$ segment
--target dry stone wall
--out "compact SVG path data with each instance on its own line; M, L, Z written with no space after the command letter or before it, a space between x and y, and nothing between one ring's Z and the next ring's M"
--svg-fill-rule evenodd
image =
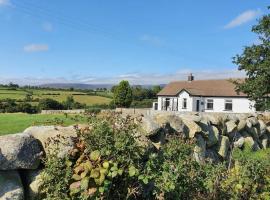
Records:
M215 163L228 159L229 154L233 148L243 148L244 145L248 145L257 150L270 147L270 114L265 113L259 114L245 114L241 115L229 114L223 114L187 113L183 114L171 113L153 113L155 114L141 116L141 120L137 122L140 128L140 135L144 136L145 140L151 141L156 148L160 148L165 141L167 134L178 134L183 137L193 139L197 142L194 148L194 156L197 161L203 163L208 160L209 161ZM66 140L65 144L61 147L61 151L59 157L64 156L73 146L73 142L72 137L76 136L76 129L72 126L68 127L50 126L38 126L28 128L22 133L12 135L0 136L0 200L22 200L27 199L31 200L38 199L40 194L41 174L42 169L41 158L46 155L46 142L48 138L57 137L60 135L65 136Z
M141 125L146 137L152 137L155 135L160 135L161 131L164 134L174 134L176 133L184 137L196 140L196 145L194 149L194 156L197 161L202 163L207 160L216 163L228 159L230 153L233 148L242 148L245 146L249 146L254 150L264 149L269 147L270 143L270 113L237 114L206 113L173 113L159 112L143 116ZM155 142L158 147L163 142L161 138L160 141L156 140ZM169 126L171 131L172 132L167 132Z

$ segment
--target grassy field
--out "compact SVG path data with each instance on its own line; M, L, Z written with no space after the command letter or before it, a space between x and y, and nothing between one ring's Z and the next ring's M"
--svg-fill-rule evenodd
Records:
M26 96L27 94L32 93L33 95L33 99L40 99L49 98L54 99L60 102L61 102L65 101L68 96L73 96L75 100L76 101L80 103L85 103L85 104L90 106L94 104L108 104L111 100L110 98L99 96L92 95L88 95L87 93L71 91L51 90L33 90L35 89L27 90L18 89L16 90L11 90L4 88L0 88L0 99L5 99L7 98L19 100L23 100ZM110 94L106 95L110 97Z
M46 115L36 114L31 115L29 114L16 113L12 114L0 114L0 135L10 134L22 132L23 131L27 128L33 125L55 125L60 124L64 126L66 126L79 123L84 123L88 120L83 116L75 115L68 115L67 117L63 114Z

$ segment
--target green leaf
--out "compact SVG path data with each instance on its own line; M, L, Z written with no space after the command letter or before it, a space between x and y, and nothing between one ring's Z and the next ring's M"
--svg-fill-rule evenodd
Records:
M118 173L118 171L113 171L112 174L112 178L116 177Z
M129 169L128 173L129 171L129 176L131 177L135 176L137 170L134 166L130 166Z
M92 161L97 161L99 159L100 155L100 151L96 150L92 152L91 151L90 158Z

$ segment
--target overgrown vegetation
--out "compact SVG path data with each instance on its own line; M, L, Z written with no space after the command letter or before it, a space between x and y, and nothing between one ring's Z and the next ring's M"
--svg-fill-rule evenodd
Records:
M166 143L157 148L150 140L141 134L137 126L138 118L134 119L130 117L122 118L114 113L106 114L102 113L98 115L91 115L89 128L78 129L78 136L74 140L74 148L64 157L59 157L59 146L66 138L58 138L50 142L53 148L48 154L44 162L45 168L42 175L43 179L42 191L45 199L167 199L270 199L270 150L262 150L254 153L250 148L246 147L242 150L234 149L230 165L226 161L216 165L210 163L200 164L193 159L194 140L182 138L179 134L169 131L165 139Z

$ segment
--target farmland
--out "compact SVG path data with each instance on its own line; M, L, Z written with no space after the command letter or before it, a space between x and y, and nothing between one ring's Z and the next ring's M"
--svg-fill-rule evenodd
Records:
M48 98L50 98L58 101L61 102L65 101L68 96L73 96L74 100L80 103L87 104L85 105L90 106L96 104L108 104L111 100L109 97L112 95L108 92L104 92L90 93L73 91L63 90L56 90L34 89L26 89L20 88L16 89L2 88L0 86L0 100L9 98L10 99L14 99L17 101L24 101L27 95L31 95L32 100L30 103L34 104L39 101L37 100Z
M34 125L61 125L66 126L80 123L84 123L88 120L85 119L87 118L82 115L70 115L66 116L63 114L44 115L42 114L35 114L13 113L0 113L0 137L1 135L17 133L21 132L27 128Z

